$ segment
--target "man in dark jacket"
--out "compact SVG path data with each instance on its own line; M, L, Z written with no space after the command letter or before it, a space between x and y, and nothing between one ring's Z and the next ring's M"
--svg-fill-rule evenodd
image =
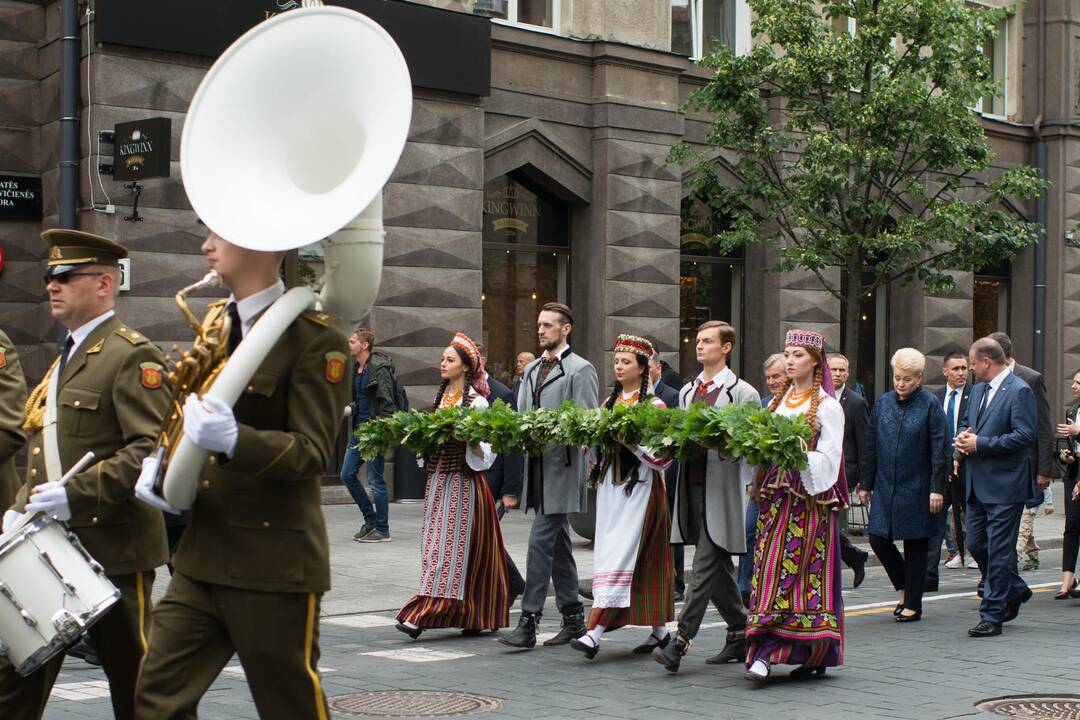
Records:
M859 482L860 457L869 420L869 409L866 400L846 386L849 376L849 361L844 355L837 353L828 355L829 368L836 393L836 399L840 402L845 418L843 457L849 492L855 489ZM853 587L859 587L865 576L865 565L868 559L868 553L856 547L846 535L847 515L845 511L842 515L841 554L842 561L854 571Z
M351 416L353 433L363 423L373 418L389 416L397 410L393 361L389 356L375 349L375 334L368 328L357 328L348 339L350 352L354 360L351 402L345 411L347 416ZM363 514L364 523L353 539L362 543L389 542L390 538L388 511L389 500L384 475L385 457L379 456L367 463L366 478L374 496L374 505L358 477L360 466L364 463L354 441L350 440L340 473L343 482Z

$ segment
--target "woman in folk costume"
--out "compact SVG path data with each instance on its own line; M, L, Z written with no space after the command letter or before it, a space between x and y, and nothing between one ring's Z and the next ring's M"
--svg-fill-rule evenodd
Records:
M630 625L650 626L652 630L646 641L632 651L636 654L650 654L654 648L666 646L669 640L666 624L674 616L674 567L669 543L670 519L663 473L671 461L654 458L647 447L623 444L617 453L597 458L593 450L589 450L593 466L590 477L596 484L596 524L594 547L593 603L586 634L571 641L570 645L591 660L598 653L600 640L605 630ZM665 407L664 403L653 395L648 378L648 362L655 349L649 340L630 335L619 335L614 348L615 387L603 407L650 402L659 407Z
M508 582L504 557L504 544L493 498L481 474L491 466L495 457L488 443L468 447L462 442L448 442L435 453L418 461L427 471L423 524L421 534L421 574L419 591L397 614L397 629L415 639L424 629L458 627L467 635L479 634L484 629L496 630L509 624ZM440 365L441 386L434 401L434 409L457 406L477 408L487 407L488 387L480 350L470 338L459 332L443 353Z
M787 333L785 351L787 381L783 393L772 400L770 410L789 416L803 415L815 432L807 452L808 469L783 471L775 465L757 479L755 490L760 503L747 634L747 679L762 683L769 677L773 663L798 664L791 676L823 675L826 667L842 665L844 634L841 590L839 528L840 514L848 508L847 486L843 464L844 414L835 394L825 357L824 336L810 331L792 330Z

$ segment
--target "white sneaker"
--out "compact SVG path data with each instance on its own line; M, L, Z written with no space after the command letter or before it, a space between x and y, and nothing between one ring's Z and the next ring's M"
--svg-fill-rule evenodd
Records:
M977 563L974 559L969 557L965 567L969 569L978 569L979 567Z
M962 568L962 561L960 555L956 554L945 563L945 567L949 569L958 569Z

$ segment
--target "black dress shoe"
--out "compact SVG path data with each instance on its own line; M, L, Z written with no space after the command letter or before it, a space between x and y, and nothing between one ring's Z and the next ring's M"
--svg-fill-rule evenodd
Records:
M599 646L593 643L590 637L587 642L584 638L587 636L582 636L582 638L574 638L569 641L571 648L583 653L587 659L591 660L599 653Z
M899 623L905 623L916 622L921 620L922 612L918 611L912 615L908 615L900 614L895 616L894 620Z
M823 666L812 667L803 665L794 669L789 673L789 677L793 679L807 679L816 676L824 676L826 672L826 668Z
M555 646L569 644L571 640L579 638L587 632L584 622L584 615L583 611L577 611L563 614L562 624L559 632L553 637L544 642L544 646Z
M745 662L747 649L745 635L740 636L734 633L728 633L725 646L718 654L705 660L706 664L712 665L723 664L734 662Z
M423 630L422 628L411 628L403 623L399 622L395 626L396 629L414 639L418 638L421 634Z
M84 635L77 643L67 649L66 654L73 657L81 659L89 664L96 666L101 666L101 661L96 651L96 648L88 635Z
M980 621L977 625L968 630L969 637L988 637L997 636L1002 634L1002 629L1001 624L984 621Z
M637 646L632 650L632 654L651 654L653 650L658 648L662 649L667 647L671 640L671 636L669 632L663 639L658 640L654 635L650 634L649 638L643 643Z
M681 635L677 634L674 640L665 647L661 648L659 647L652 652L652 656L654 660L663 665L668 672L674 673L678 672L681 662L682 657L687 653L692 642Z
M1027 587L1019 596L1014 599L1005 601L1004 605L1003 622L1008 622L1018 617L1021 605L1027 602L1033 596L1033 592Z
M541 613L533 613L525 611L521 615L517 626L510 634L497 638L499 643L512 647L527 649L533 648L536 643L536 634L538 622L541 617Z
M481 629L473 628L466 628L461 631L462 636L467 637L476 637L480 635L483 631Z
M868 560L869 554L863 551L854 565L851 566L854 573L854 578L853 587L858 589L865 579L865 565Z
M899 616L904 608L903 603L898 603L895 607L892 613L894 617Z

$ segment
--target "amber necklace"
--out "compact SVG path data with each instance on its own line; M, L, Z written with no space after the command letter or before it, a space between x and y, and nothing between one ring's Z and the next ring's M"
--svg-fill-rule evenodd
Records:
M628 396L622 390L616 399L615 405L631 405L636 404L640 395L640 390L636 390Z
M803 404L810 398L814 388L812 386L803 392L796 392L792 391L784 400L785 406L792 409L800 407Z
M461 390L457 391L446 390L443 397L442 405L445 407L449 407L456 406L463 396L465 391L463 387Z

